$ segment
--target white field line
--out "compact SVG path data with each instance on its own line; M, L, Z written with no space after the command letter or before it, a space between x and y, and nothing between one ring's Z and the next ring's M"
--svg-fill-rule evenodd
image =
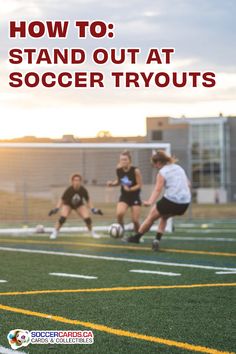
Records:
M230 272L226 271L221 271L214 273L217 274L236 274L236 271L228 271Z
M4 247L0 247L0 251L18 252L21 253L39 254L59 256L76 257L81 258L101 260L114 261L126 262L133 263L148 264L159 265L179 267L191 268L204 269L218 270L227 271L235 271L236 273L236 268L219 267L211 266L206 266L194 264L177 263L148 260L128 258L118 257L100 256L85 254L76 253L62 252L50 251L40 250L28 249L16 248Z
M93 276L89 276L76 274L60 273L49 273L49 275L57 276L66 277L76 278L91 279L97 279L97 277Z
M9 239L13 238L22 239L20 238L30 237L29 240L34 239L35 239L35 234L37 237L49 239L50 233L54 230L52 227L51 232L39 233L31 232L27 233L22 232L18 233L2 233L0 229L0 236L5 236L7 235ZM80 240L80 238L89 239L91 240L92 239L91 234L86 233L80 233L79 236L77 231L77 235L74 235L75 231L68 233L69 232L64 233L63 230L62 230L59 235L59 239L61 235L62 236L66 238L78 237ZM100 239L101 238L110 238L109 234L99 232ZM0 241L1 243L1 239Z
M137 270L133 269L135 270L129 270L129 272L137 273L150 274L164 275L167 276L181 276L181 274L179 273L165 272L157 271L141 270Z
M0 283L6 283L8 281L6 280L1 280L0 278Z
M18 351L17 349L17 351L6 348L2 346L0 346L0 354L14 354L12 353L17 354L15 353L20 354L26 354L26 352Z
M30 235L37 234L35 235L40 235L50 233L55 229L52 227L44 227L44 232L42 233L37 233L36 231L36 227L25 227L21 228L0 228L0 235L4 235L9 234L15 236ZM89 234L87 227L83 226L73 226L69 227L65 226L61 228L61 232L64 233L70 233L70 234L74 232L78 233L79 232ZM110 226L95 226L94 225L93 230L99 232L104 232L108 234ZM133 224L131 223L125 225L125 230L128 231L132 231L133 229ZM156 226L151 227L151 231L156 231ZM167 224L166 232L171 232Z

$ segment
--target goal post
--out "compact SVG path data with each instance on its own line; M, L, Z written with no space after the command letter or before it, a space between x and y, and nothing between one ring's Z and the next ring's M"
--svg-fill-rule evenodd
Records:
M120 187L106 187L106 181L116 179L115 172L120 153L124 150L129 150L132 157L132 164L140 168L143 177L142 200L147 199L155 182L156 172L152 167L150 161L153 152L160 148L170 154L171 146L167 143L125 143L0 143L0 195L2 207L0 211L0 233L29 234L35 232L35 225L44 225L46 232L50 232L58 216L48 217L48 211L55 206L62 194L69 184L69 178L73 173L78 172L82 175L84 184L88 191L95 206L101 208L104 212L104 216L93 216L94 230L107 231L110 224L116 220L115 209L120 191ZM62 228L62 232L81 232L85 230L83 222L73 212L66 225ZM131 229L130 215L128 213L125 219L127 229ZM142 207L142 220L147 213L149 208ZM167 231L172 231L172 220L168 221Z

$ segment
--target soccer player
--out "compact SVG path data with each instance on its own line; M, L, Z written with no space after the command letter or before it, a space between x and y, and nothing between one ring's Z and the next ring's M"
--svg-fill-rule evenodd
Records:
M75 210L79 216L83 219L92 237L97 238L101 237L95 233L92 227L92 220L90 216L90 209L93 214L103 215L101 210L93 207L87 190L82 184L82 178L80 174L77 173L72 175L71 180L71 185L64 192L57 205L54 209L50 210L48 215L50 216L57 213L60 209L60 216L51 235L50 234L50 239L56 239L58 235L60 229L65 222L71 211Z
M117 203L116 215L118 223L124 227L124 217L129 207L131 208L131 216L134 227L135 232L137 232L140 226L139 222L141 207L141 202L140 195L142 183L142 178L140 170L136 167L132 165L131 155L129 151L125 151L120 154L119 161L116 171L117 178L113 181L108 181L107 185L111 187L121 185L121 193L118 204Z
M152 158L153 166L160 171L157 175L155 188L148 200L144 202L145 207L153 205L160 196L164 189L164 195L151 209L147 217L140 227L138 231L134 236L130 236L126 241L135 243L139 243L141 238L151 227L156 220L160 219L156 237L153 241L152 248L154 251L158 251L161 238L165 230L168 218L179 215L183 215L186 211L191 201L190 183L183 168L176 164L176 160L174 157L170 156L160 149Z

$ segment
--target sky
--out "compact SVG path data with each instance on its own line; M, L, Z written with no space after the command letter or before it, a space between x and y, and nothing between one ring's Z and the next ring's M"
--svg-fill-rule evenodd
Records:
M214 117L220 114L236 116L236 35L235 24L236 2L232 0L149 0L66 0L0 0L0 17L1 23L0 46L0 112L1 120L0 139L19 137L29 135L53 137L59 137L65 134L72 134L79 137L94 136L101 130L109 131L114 135L145 135L145 120L146 116L197 117ZM111 70L139 71L214 71L216 75L216 86L212 88L186 88L178 89L171 87L163 89L154 86L149 88L114 89L109 82L104 89L62 89L58 88L50 89L39 87L34 89L24 88L13 89L9 87L9 71L20 70L24 73L35 70L41 73L46 70L65 70L65 67L42 66L36 69L34 65L29 66L23 65L11 66L8 61L8 50L13 47L33 47L37 48L70 47L84 48L89 55L95 48L132 48L139 47L143 54L136 65L131 65L128 61L118 67L109 63L101 67L89 62L76 68L77 71L103 71L106 78ZM45 38L37 40L27 39L8 39L9 20L23 21L70 20L73 25L73 20L102 20L115 25L114 39L77 39L74 32L70 31L67 40L50 40ZM145 55L149 48L167 48L174 47L175 51L171 65L163 65L153 64L147 67L144 63ZM69 65L66 70L76 70Z

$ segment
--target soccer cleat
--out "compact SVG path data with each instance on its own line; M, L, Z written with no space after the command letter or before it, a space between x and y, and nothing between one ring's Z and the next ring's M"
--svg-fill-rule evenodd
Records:
M101 209L93 208L91 210L94 215L103 215L103 213Z
M152 250L157 252L159 249L160 241L156 239L154 239L152 243Z
M140 243L140 237L138 237L135 235L133 236L131 236L126 239L126 242L131 243Z
M99 234L98 234L94 231L92 229L91 234L91 236L95 239L100 239L101 238Z
M57 230L53 230L53 231L50 236L51 241L52 240L56 239L58 235L58 231Z
M48 216L51 216L55 214L59 211L59 208L54 208L50 210L48 214Z

